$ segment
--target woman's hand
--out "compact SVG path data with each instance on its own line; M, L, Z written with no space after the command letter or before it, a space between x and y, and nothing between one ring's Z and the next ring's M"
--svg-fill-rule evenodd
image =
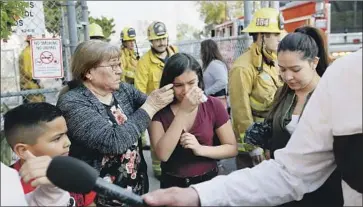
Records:
M202 101L203 91L197 86L195 86L191 88L184 97L181 103L179 110L189 113L193 111L203 100Z
M159 89L157 89L151 92L147 99L145 103L142 107L143 108L147 111L151 118L156 112L157 112L165 107L173 101L174 97L174 92L172 88L173 86L173 84L169 84Z
M183 148L190 149L193 151L194 155L199 156L201 156L201 151L202 145L200 145L200 144L195 136L192 134L186 132L182 134L180 140L180 144L181 144Z

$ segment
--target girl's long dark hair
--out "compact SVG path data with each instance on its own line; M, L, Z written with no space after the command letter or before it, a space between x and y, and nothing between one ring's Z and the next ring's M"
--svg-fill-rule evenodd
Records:
M228 63L227 65L226 62L223 58L221 54L217 44L214 40L210 39L208 39L201 42L201 58L203 65L203 72L213 60L218 60L223 62L224 64L225 62L226 67L228 67Z
M200 65L196 59L190 55L185 53L177 53L175 54L169 58L164 67L162 75L160 82L160 88L171 83L173 83L175 78L181 75L186 71L189 70L193 71L197 74L198 78L198 87L204 90L203 73Z

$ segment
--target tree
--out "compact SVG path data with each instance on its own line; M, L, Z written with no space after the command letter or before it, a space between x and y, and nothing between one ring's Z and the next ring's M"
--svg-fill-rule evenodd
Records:
M61 15L61 7L62 1L60 0L46 0L48 1L43 1L44 14L45 20L45 24L46 28L49 33L58 34L60 33L60 26L62 18Z
M182 23L177 25L177 31L178 31L177 35L177 39L178 41L187 40L197 39L201 39L201 37L200 36L202 31L200 31L194 27L190 25L185 23Z
M104 35L106 40L110 41L109 37L113 34L115 33L114 26L115 28L114 20L115 19L111 18L110 19L103 16L100 17L102 18L99 18L89 17L89 24L94 23L98 24L102 28L103 32Z
M209 36L210 32L214 27L215 25L220 24L228 20L239 17L243 15L243 1L197 1L196 3L199 8L200 16L202 20L203 18L204 23L206 24L203 32L204 36Z
M0 33L1 39L8 39L8 38L12 33L12 27L17 25L17 20L23 17L24 17L26 9L27 8L29 7L29 2L17 1L0 1L1 22L1 31Z

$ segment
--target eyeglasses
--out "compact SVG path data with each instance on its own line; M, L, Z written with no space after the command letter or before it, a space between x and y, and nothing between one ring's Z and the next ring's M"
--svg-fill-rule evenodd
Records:
M119 70L120 68L122 72L122 64L120 63L117 64L109 65L100 65L97 67L111 67L111 68L113 72L117 72L119 67Z

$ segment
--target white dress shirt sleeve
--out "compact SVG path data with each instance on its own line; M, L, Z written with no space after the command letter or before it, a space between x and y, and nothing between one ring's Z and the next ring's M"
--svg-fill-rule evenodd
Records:
M251 169L244 169L234 172L227 176L218 176L210 181L191 186L197 191L202 206L211 206L219 205L223 206L244 205L279 205L294 200L301 200L304 194L314 191L322 185L336 168L333 151L333 135L362 133L362 49L352 55L338 59L327 70L311 97L304 111L297 127L286 147L275 152L275 160L264 161Z

